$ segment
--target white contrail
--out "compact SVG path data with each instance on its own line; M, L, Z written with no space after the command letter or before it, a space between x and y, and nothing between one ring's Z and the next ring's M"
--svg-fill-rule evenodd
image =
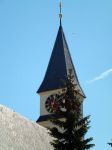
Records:
M112 74L112 68L108 70L100 74L100 75L96 77L91 80L87 81L88 84L90 84L94 82L105 78Z

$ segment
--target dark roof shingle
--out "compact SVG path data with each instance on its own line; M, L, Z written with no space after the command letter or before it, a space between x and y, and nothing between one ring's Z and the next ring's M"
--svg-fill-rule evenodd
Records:
M57 36L54 46L51 56L46 73L44 79L37 92L38 93L44 92L46 91L53 90L57 89L62 88L65 86L63 81L66 80L67 77L70 69L72 69L73 74L74 76L74 80L77 85L77 88L82 96L85 97L85 95L79 83L76 73L71 57L68 46L63 30L62 26L60 25Z

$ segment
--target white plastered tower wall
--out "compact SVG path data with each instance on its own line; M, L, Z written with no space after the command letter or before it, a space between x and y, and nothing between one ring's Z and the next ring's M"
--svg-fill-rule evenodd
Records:
M63 90L61 89L56 89L58 90L54 90L43 92L39 94L40 96L40 116L41 116L47 115L52 114L48 112L45 107L45 103L48 97L51 95L57 94Z
M63 89L56 89L58 90L54 90L43 92L39 94L40 96L40 116L48 115L52 114L48 112L45 107L45 103L47 99L50 95L58 94L63 91L61 90ZM79 99L83 104L84 97L80 95L79 94Z
M48 112L45 107L45 103L47 99L50 95L58 94L63 90L61 89L55 89L57 90L44 91L46 92L39 93L40 97L40 116L41 116L51 115L52 114ZM47 121L42 121L37 123L45 127L50 127L53 125L49 122L51 121L45 120Z
M52 90L40 93L39 92L40 98L40 116L41 116L51 115L52 114L48 112L45 107L45 103L47 99L50 95L58 94L62 92L62 88L60 89ZM52 123L48 120L45 121L42 121L37 123L47 128L50 127L52 127ZM83 115L83 105L84 97L83 96L79 94L78 97L81 102L82 102L81 109L82 117Z

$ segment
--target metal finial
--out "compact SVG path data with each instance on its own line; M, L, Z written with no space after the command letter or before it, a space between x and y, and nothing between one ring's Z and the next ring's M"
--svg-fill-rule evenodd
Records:
M61 25L62 13L62 3L61 2L59 3L60 11L59 15L60 21L60 25Z

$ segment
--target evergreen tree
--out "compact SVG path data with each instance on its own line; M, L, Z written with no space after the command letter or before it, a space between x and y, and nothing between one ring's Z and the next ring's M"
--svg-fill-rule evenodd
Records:
M55 112L55 116L61 116L60 120L58 117L52 117L50 120L54 126L53 127L48 130L50 130L49 133L54 139L51 143L53 146L55 150L85 150L89 149L95 145L90 143L93 139L92 137L88 138L85 138L85 134L86 134L89 128L89 124L90 122L89 120L90 116L84 117L83 116L81 108L82 103L79 99L79 93L76 89L76 86L73 81L73 77L70 72L70 74L65 82L65 86L66 88L62 90L57 99L59 106L57 110Z
M108 145L110 145L112 148L112 142L109 142Z

